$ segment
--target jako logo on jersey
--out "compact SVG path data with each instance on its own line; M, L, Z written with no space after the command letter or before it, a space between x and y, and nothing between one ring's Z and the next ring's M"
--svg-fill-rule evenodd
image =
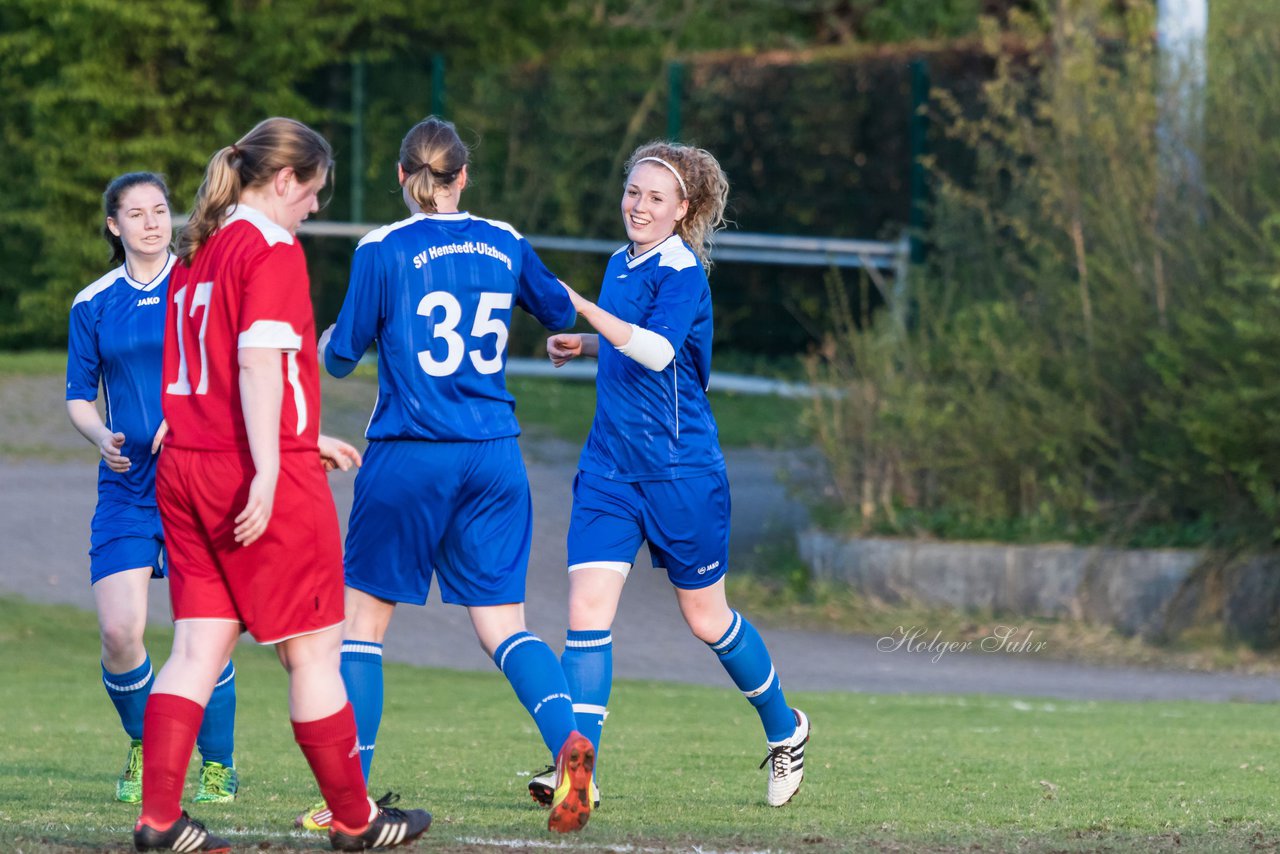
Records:
M703 574L716 569L720 566L720 561L716 561L709 565L701 567L696 570L697 574Z
M144 298L140 298L136 304L136 307L147 305L157 305L161 301L159 296L152 296Z

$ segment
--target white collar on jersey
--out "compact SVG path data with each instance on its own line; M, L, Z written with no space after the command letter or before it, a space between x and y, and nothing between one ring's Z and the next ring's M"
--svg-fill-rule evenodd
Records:
M176 261L176 257L170 252L162 270L148 282L144 283L134 278L129 272L127 262L121 265L120 269L123 277L129 285L137 290L148 292L153 290L165 281Z
M280 243L291 245L295 242L292 234L286 229L271 219L267 214L256 208L244 203L237 203L227 209L226 216L220 227L224 228L238 221L246 221L255 227L262 235L269 245Z

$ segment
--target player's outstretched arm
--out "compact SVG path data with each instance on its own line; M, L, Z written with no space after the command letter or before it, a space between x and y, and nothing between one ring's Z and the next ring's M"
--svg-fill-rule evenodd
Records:
M67 400L67 407L69 418L78 431L89 441L96 446L103 459L111 470L117 472L125 472L131 468L131 460L120 452L126 436L122 433L113 433L104 423L93 401L78 399Z
M578 314L624 355L653 371L663 371L674 357L674 348L666 338L659 334L622 320L564 285Z
M352 466L359 467L362 463L362 458L358 450L351 445L339 439L321 433L318 438L320 457L326 471L337 469L344 471L350 470Z

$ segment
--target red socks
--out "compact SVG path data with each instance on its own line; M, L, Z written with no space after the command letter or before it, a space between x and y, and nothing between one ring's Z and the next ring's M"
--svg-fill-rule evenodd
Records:
M140 821L158 830L167 830L181 815L181 800L185 778L205 709L192 700L177 695L153 692L148 699L144 714L143 733L144 770L142 792L143 797Z
M307 722L292 721L295 737L312 770L326 804L332 812L334 822L345 829L359 831L368 826L370 819L370 808L358 750L356 722L351 704L347 703L343 708L329 717Z

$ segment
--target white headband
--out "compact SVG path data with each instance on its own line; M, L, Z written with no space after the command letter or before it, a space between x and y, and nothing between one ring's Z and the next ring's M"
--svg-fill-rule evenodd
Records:
M670 171L676 178L684 196L688 199L688 191L684 180L677 169L669 162L661 158L653 156L648 156L636 161L636 165L648 161L659 163Z

